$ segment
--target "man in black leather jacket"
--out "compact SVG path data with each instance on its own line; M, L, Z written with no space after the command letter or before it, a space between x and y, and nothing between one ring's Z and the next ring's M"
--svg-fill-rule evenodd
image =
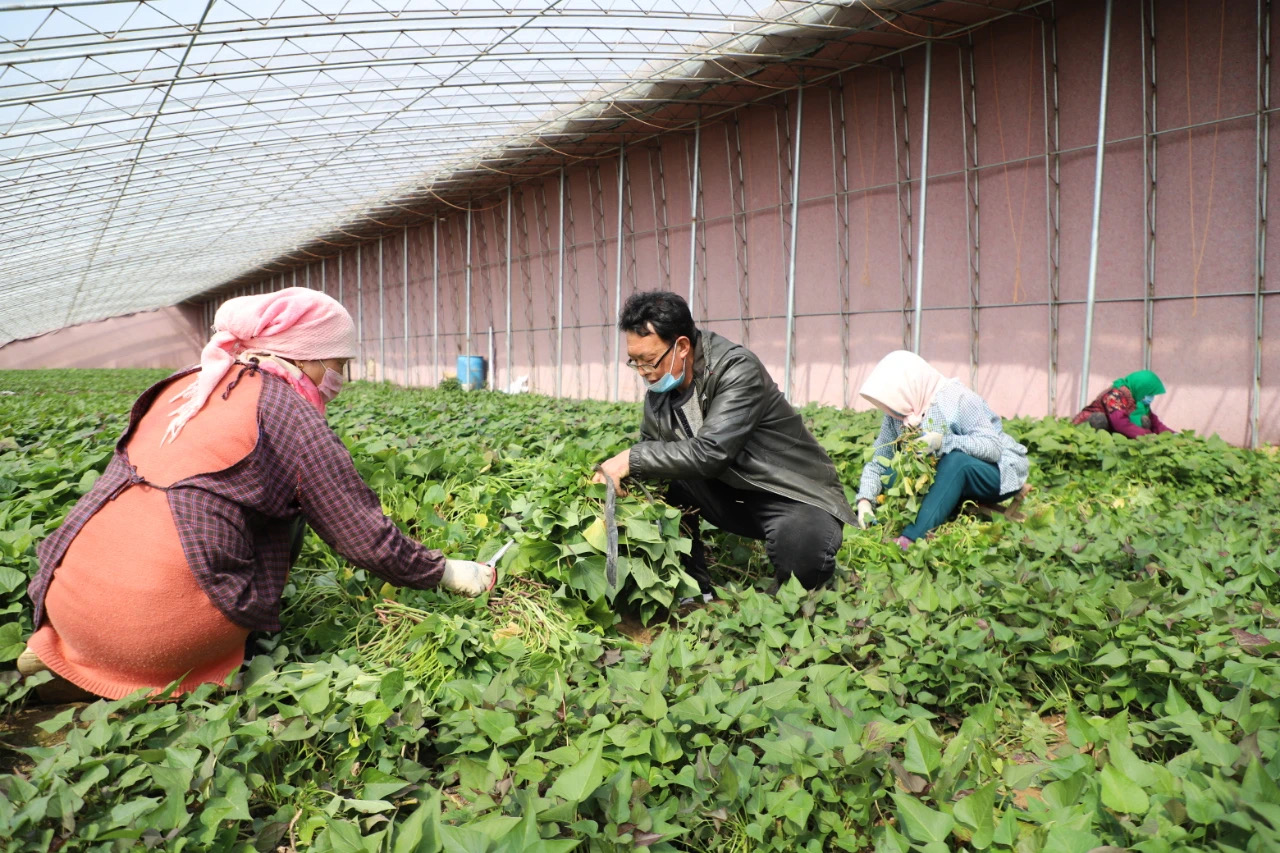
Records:
M625 305L618 325L626 336L629 366L639 371L650 387L645 399L640 443L602 463L594 482L608 475L619 487L624 476L669 481L667 501L686 510L687 530L694 543L687 569L707 593L712 589L697 523L699 515L714 526L750 538L764 540L779 584L793 575L808 588L815 588L831 578L845 525L856 522L834 465L753 352L712 332L696 330L686 301L674 293L651 291L634 294Z

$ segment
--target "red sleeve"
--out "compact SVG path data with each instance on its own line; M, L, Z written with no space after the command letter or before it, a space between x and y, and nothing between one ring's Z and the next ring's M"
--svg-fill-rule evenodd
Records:
M1149 413L1152 431L1156 433L1172 433L1176 431L1162 422L1153 411Z
M1112 409L1107 412L1109 422L1112 430L1133 439L1141 435L1148 435L1150 431L1130 421L1129 416L1123 412L1116 409Z

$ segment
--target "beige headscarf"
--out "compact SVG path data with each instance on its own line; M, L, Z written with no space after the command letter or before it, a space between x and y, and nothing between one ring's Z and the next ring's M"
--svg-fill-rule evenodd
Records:
M948 379L917 354L899 349L888 354L878 363L860 389L861 396L885 413L896 418L901 418L906 426L915 427L920 425L939 388Z

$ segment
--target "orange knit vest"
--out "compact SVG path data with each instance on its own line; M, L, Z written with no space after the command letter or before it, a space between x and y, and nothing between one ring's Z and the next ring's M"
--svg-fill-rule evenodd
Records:
M211 602L188 567L164 490L140 483L125 490L90 519L72 543L52 579L45 602L47 619L28 644L50 669L86 690L113 700L142 689L158 692L177 680L179 694L206 682L223 682L241 662L248 630L231 622ZM246 372L225 401L221 395L240 372L239 365L226 375L207 403L173 442L160 445L174 405L169 398L198 377L197 372L164 390L139 422L127 446L129 459L148 483L163 487L191 476L222 470L237 463L252 451L258 438L257 411L262 378Z

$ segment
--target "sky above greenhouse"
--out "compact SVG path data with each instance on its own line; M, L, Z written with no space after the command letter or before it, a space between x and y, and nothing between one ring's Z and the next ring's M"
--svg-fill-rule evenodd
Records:
M527 0L450 2L233 2L222 0L73 0L59 3L23 2L0 5L0 344L62 327L179 302L266 263L382 201L498 150L516 134L542 130L586 101L599 100L748 38L775 23L837 2L768 3L743 0Z

